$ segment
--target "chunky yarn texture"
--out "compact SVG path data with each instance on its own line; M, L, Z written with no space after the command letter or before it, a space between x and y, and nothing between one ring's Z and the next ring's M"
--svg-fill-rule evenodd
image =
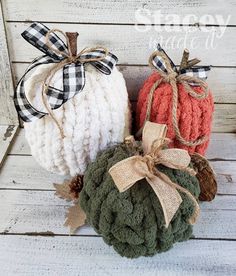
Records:
M124 138L129 132L130 117L127 90L123 76L115 67L110 75L103 74L90 65L86 65L86 83L84 89L70 100L63 104L60 108L53 111L55 116L61 125L65 135L64 140L61 136L58 128L50 116L46 116L33 122L25 123L25 135L31 149L32 155L40 165L49 171L60 174L73 176L77 174L83 174L89 162L95 159L98 152L118 142L122 142ZM25 83L26 95L33 106L40 110L45 111L41 97L42 81L48 73L53 65L49 64L39 66ZM62 70L59 70L55 75L52 81L52 85L58 89L62 89Z
M167 137L171 139L172 141L169 146L188 150L191 153L196 152L204 155L209 143L209 139L211 131L212 117L214 106L213 98L210 91L207 98L203 99L195 99L185 91L185 89L182 84L177 84L179 92L177 114L177 120L181 135L187 140L193 141L203 136L207 136L208 140L202 144L195 146L187 146L178 141L173 128L172 113L172 97L173 97L171 85L168 83L161 83L155 91L153 97L151 112L150 121L162 124L167 124L168 128ZM146 114L147 108L148 96L152 86L156 81L160 79L160 75L155 72L146 80L139 93L136 114L136 128L138 129L143 126ZM198 87L192 87L198 93L202 93L202 88Z
M183 241L189 239L192 234L192 227L188 221L193 212L194 205L186 194L180 193L183 200L178 210L167 229L165 227L163 212L159 200L149 184L144 179L138 182L125 192L120 193L116 187L108 171L113 165L122 160L135 154L135 149L128 147L124 143L106 150L99 154L95 162L91 163L86 170L84 178L84 185L80 195L80 205L86 214L88 223L93 226L97 233L101 235L106 243L113 246L116 251L122 256L130 258L135 258L141 256L149 256L169 250L175 242ZM200 192L199 185L197 178L179 170L170 169L159 165L158 169L167 175L172 181L177 183L190 191L197 198Z

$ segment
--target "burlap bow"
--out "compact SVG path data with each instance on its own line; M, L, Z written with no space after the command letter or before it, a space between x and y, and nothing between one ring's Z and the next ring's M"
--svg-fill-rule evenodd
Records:
M145 178L156 194L162 207L165 221L165 226L168 227L172 219L179 208L182 201L182 199L178 191L185 193L190 198L194 204L194 212L189 221L192 225L195 222L199 214L200 208L194 196L187 190L178 184L171 181L166 175L159 171L156 165L161 164L170 168L184 170L193 175L195 174L194 170L188 167L190 163L191 159L187 151L180 149L163 149L166 133L166 125L162 125L150 122L146 122L143 131L143 135L142 144L144 152L143 156L139 155L133 156L116 163L109 171L119 191L123 192L130 188L138 181Z
M181 83L184 87L186 92L194 98L199 100L204 99L208 96L208 84L204 81L207 77L207 73L210 69L210 66L196 67L190 67L199 62L199 60L195 59L185 62L187 65L178 71L177 68L173 62L161 47L162 46L158 45L158 50L153 53L150 57L149 62L150 67L155 69L159 74L162 77L156 81L151 88L148 96L146 116L145 117L144 123L150 120L153 97L155 91L162 82L166 82L170 84L172 88L173 97L172 100L172 120L173 126L177 139L183 144L189 146L196 146L201 144L205 142L208 138L207 136L203 136L193 141L186 140L181 134L179 129L177 116L178 98L179 94L178 90L177 83ZM203 88L203 93L197 93L191 86L198 86ZM141 136L142 132L142 127L136 134L137 137Z

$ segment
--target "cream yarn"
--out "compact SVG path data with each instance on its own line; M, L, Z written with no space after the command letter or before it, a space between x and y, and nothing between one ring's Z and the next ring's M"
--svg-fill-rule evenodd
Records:
M129 134L130 118L129 104L127 90L123 76L115 67L110 75L103 74L89 64L85 67L86 73L86 83L84 89L74 97L66 102L58 109L53 111L57 119L60 123L66 136L63 140L59 131L53 120L47 115L40 119L24 124L26 138L30 146L31 150L33 156L40 165L49 171L60 174L73 176L77 174L83 174L89 162L94 160L98 152L112 145L123 141L123 138ZM46 65L41 65L36 69L25 83L25 91L28 99L37 110L46 111L42 105L41 92L42 81L52 66L51 63ZM51 84L57 88L62 89L62 69L55 74Z

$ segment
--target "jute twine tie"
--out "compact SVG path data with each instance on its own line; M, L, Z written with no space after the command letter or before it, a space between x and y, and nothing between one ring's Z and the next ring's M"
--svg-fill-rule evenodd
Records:
M99 46L91 48L85 48L77 54L77 38L78 34L77 32L73 33L68 32L64 33L64 32L58 29L50 29L46 35L46 44L49 49L59 55L63 56L64 58L63 60L55 64L51 69L45 78L43 82L41 94L42 96L42 102L48 113L57 126L60 132L62 139L66 137L65 136L63 129L55 115L52 110L48 102L47 97L48 90L51 82L57 71L63 68L66 64L77 63L77 62L84 63L89 62L100 61L104 59L108 54L108 49L102 46ZM59 32L63 36L65 37L68 49L68 54L60 51L53 46L50 40L50 34L55 32ZM86 58L81 58L81 55L96 50L103 50L104 54L100 57Z
M160 74L161 78L155 82L151 88L148 96L147 109L145 119L143 126L148 121L150 121L151 112L154 93L155 91L162 82L166 82L170 84L172 88L173 97L172 102L172 120L173 126L177 139L183 144L187 146L196 146L201 144L205 142L208 138L208 136L203 136L193 141L186 140L181 134L179 129L177 116L178 98L179 94L178 90L177 83L181 83L184 87L186 92L194 98L197 99L205 99L208 95L208 87L207 83L198 78L192 76L188 76L180 74L180 75L176 72L173 69L168 58L167 58L165 54L159 51L155 51L149 58L149 63L150 67L155 69ZM166 66L167 73L157 69L152 62L153 58L157 56L161 57L164 61ZM188 83L194 83L203 88L203 93L196 93ZM135 136L140 137L142 133L143 127L139 129L139 130Z
M168 148L168 144L172 141L170 139L166 138L160 138L153 141L151 149L151 152L141 157L141 161L146 163L149 169L153 174L157 174L157 172L156 165L161 164L162 164L164 160L166 163L166 160L162 158L163 157L159 154L163 149ZM177 169L188 172L189 174L194 176L196 173L192 168L188 167L179 166L171 162L171 158L170 157L167 163L168 163L168 167L170 167L174 165Z

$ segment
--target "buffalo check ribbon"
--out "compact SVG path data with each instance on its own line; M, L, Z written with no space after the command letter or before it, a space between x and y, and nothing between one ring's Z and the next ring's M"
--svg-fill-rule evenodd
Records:
M204 81L207 79L209 71L211 70L211 66L195 66L188 68L180 68L180 70L178 70L176 65L174 63L161 46L159 43L157 46L157 51L164 54L168 60L170 64L173 71L180 75L198 78L199 79ZM158 70L160 70L165 73L168 73L166 61L164 60L162 56L158 55L153 55L151 60L150 60L153 66ZM191 85L194 86L200 85L192 81Z
M38 110L34 107L31 104L27 98L24 85L26 79L31 71L39 65L54 63L56 71L63 68L63 90L60 90L50 85L50 80L47 84L45 79L47 102L51 110L59 108L63 104L70 99L83 90L86 80L84 64L89 63L102 73L107 75L111 74L114 67L118 60L116 56L109 52L103 47L98 47L82 50L78 55L73 56L71 52L70 46L65 44L61 38L55 32L59 32L65 35L62 31L56 29L51 30L41 23L35 22L31 24L31 26L22 33L22 37L27 41L45 54L45 55L38 57L31 63L18 83L14 95L14 101L17 112L23 121L28 122L41 118L51 112L47 109L49 113Z

